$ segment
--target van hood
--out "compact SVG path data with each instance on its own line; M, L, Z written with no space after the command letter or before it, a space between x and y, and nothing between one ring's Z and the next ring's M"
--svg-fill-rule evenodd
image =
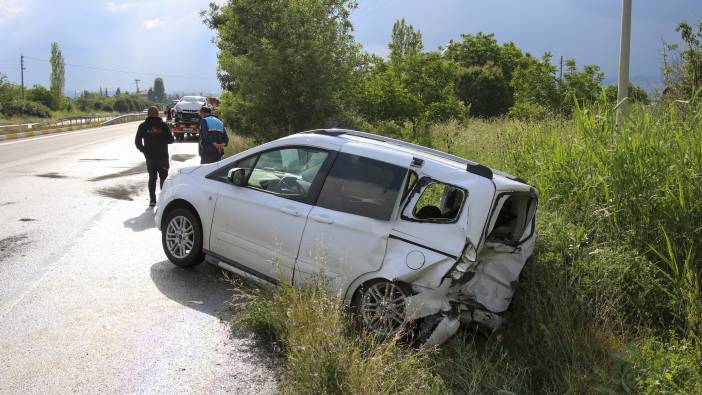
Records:
M182 102L178 102L175 106L175 110L178 111L199 111L202 107L201 103L195 102L190 102L180 101Z

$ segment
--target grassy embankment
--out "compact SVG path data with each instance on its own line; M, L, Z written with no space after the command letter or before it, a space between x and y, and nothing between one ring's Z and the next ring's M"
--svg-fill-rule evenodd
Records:
M614 114L605 106L576 111L573 119L530 123L507 120L473 120L464 125L453 123L433 126L431 136L433 146L527 178L541 193L538 223L538 244L534 257L526 267L511 308L512 317L500 332L486 337L464 329L441 348L419 349L379 342L356 332L335 297L319 287L263 289L256 291L248 302L241 305L235 322L281 344L286 371L282 388L289 393L367 393L390 392L421 393L626 393L702 393L702 227L702 107L676 105L633 109L620 131L614 130Z

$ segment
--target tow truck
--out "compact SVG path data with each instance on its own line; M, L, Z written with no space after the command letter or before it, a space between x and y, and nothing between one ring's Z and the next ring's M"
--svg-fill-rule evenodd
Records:
M219 99L215 97L193 96L183 96L170 110L170 119L167 119L169 127L174 134L177 141L183 141L186 136L191 137L199 134L199 127L201 118L199 114L200 110L203 106L207 106L213 109L214 115L216 115L216 109L220 104Z
M199 128L200 118L199 111L207 102L207 98L202 96L183 96L173 107L171 110L172 119L169 124L169 127L173 133L177 141L183 141L187 135L189 137L199 134Z

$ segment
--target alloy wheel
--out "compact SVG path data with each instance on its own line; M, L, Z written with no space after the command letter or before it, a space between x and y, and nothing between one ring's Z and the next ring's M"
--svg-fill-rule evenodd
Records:
M195 231L193 225L189 219L184 216L176 216L171 219L168 225L166 232L166 242L168 250L173 256L179 259L182 259L188 256L192 250L195 243L194 237L195 235Z
M389 337L395 334L402 328L405 323L405 302L407 295L403 289L397 284L389 281L381 281L370 285L363 293L360 305L360 311L363 324L367 329L380 335Z

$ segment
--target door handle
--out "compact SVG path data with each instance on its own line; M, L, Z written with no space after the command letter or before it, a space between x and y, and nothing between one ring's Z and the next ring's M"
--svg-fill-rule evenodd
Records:
M311 216L312 219L317 222L326 224L330 224L334 223L334 222L333 218L323 214L319 215L315 215Z
M297 217L301 215L300 214L294 207L287 206L285 207L281 207L280 210L283 213L293 216Z

